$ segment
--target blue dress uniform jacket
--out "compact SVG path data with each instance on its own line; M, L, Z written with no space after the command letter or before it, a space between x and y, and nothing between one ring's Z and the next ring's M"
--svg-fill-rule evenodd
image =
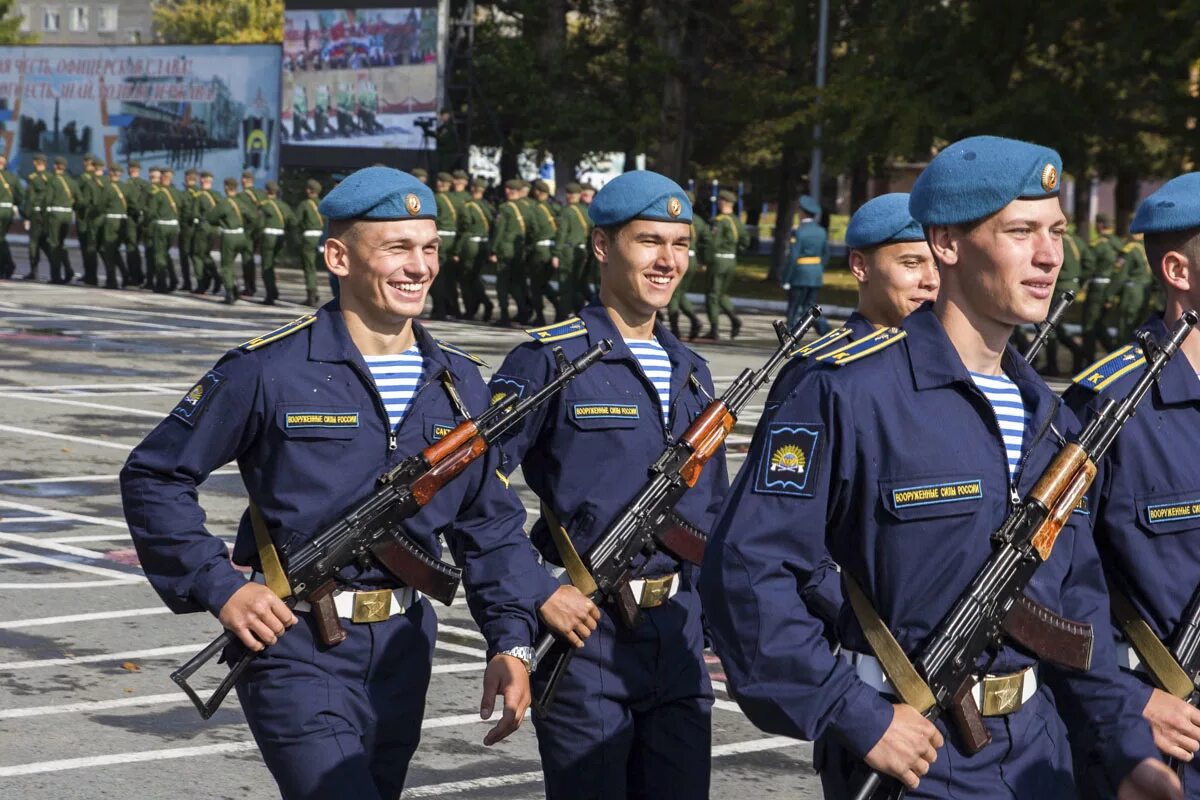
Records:
M846 785L848 774L877 742L893 718L890 702L859 679L848 662L834 655L822 637L822 622L797 598L827 553L861 584L905 651L915 652L992 551L989 536L1008 515L1012 498L1026 494L1059 448L1050 423L1068 436L1079 427L1075 419L1012 347L1004 356L1004 371L1019 386L1029 417L1020 469L1012 482L996 418L985 396L976 388L928 303L902 323L906 337L862 360L836 367L822 362L805 371L771 417L764 420L710 539L700 583L705 612L734 696L753 723L770 732L819 741L815 760L828 785ZM1027 588L1030 596L1069 618L1091 621L1097 633L1092 671L1072 674L1042 662L1039 690L1022 709L1007 717L984 719L994 742L974 757L964 754L953 734L914 797L1060 797L1073 792L1064 729L1053 702L1078 704L1093 728L1101 731L1111 773L1118 779L1155 750L1148 728L1128 701L1113 668L1106 591L1085 515L1076 513L1062 531L1052 556ZM1030 655L1006 643L988 671L1010 674L1035 662ZM849 608L844 607L837 637L851 651L871 652ZM954 501L925 502L924 487L955 487Z
M672 557L661 552L635 563L635 576L659 576L680 572L678 594L657 607L643 609L643 622L630 631L605 607L598 627L574 657L558 688L551 713L534 717L548 798L577 800L640 797L704 798L708 796L712 690L703 656L704 640L699 599L695 590L695 567L681 567ZM648 479L648 468L706 407L713 395L713 383L705 362L658 324L654 332L672 364L669 428L665 426L658 396L602 305L592 304L574 320L536 334L546 341L519 345L490 380L493 393L537 391L556 371L552 348L558 344L573 359L604 337L613 340L613 349L526 422L522 429L503 444L506 472L521 466L526 482L567 527L577 551L584 554ZM676 510L700 529L709 530L728 484L723 449L710 460L696 486L688 491ZM543 520L536 523L531 538L549 562L561 561ZM546 669L537 669L533 679L535 693L545 687Z
M809 220L799 225L792 235L784 283L794 286L819 287L823 284L823 272L828 262L828 236L826 230L815 221Z
M1093 490L1094 536L1107 576L1123 588L1144 620L1159 638L1169 644L1194 593L1200 585L1200 549L1196 548L1200 527L1200 469L1190 457L1172 458L1172 454L1194 454L1200 450L1200 382L1188 359L1181 354L1171 361L1107 454L1103 479ZM1107 399L1123 397L1144 372L1144 361L1135 343L1101 372L1090 369L1081 373L1063 397L1082 419L1090 418ZM1147 673L1124 671L1132 704L1142 709L1149 698L1153 687ZM1184 785L1190 798L1200 797L1200 766L1191 762ZM1168 333L1161 316L1155 315L1142 327L1159 341Z
M335 300L284 335L281 331L226 354L131 454L120 477L126 514L143 569L158 593L174 612L218 611L246 579L231 565L225 542L208 532L196 491L213 470L235 459L250 498L258 507L285 567L288 553L373 491L383 472L429 445L461 418L442 381L449 378L472 414L486 409L489 397L476 367L466 355L437 344L419 323L412 323L426 373L405 418L394 434L365 362L350 337ZM368 625L343 622L348 639L331 649L318 640L310 612L297 614L299 622L254 661L237 686L239 699L263 756L287 800L337 796L370 798L398 796L419 737L437 624L428 600L422 599L405 612ZM522 530L524 509L496 472L500 453L489 452L403 525L407 533L430 553L440 554L439 535L444 535L464 577L469 606L492 652L531 643L537 625L531 591L546 576ZM397 587L396 580L380 568L343 570L339 583L350 588ZM240 520L233 562L260 569L248 512Z

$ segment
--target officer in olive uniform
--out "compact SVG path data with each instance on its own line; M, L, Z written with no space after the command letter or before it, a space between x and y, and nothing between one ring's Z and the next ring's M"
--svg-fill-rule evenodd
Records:
M254 186L254 173L250 170L244 170L241 177L242 191L235 196L242 214L249 256L243 258L243 287L241 293L243 297L253 296L256 292L256 272L254 253L258 248L262 224L260 206L262 198Z
M139 246L144 240L144 216L150 193L151 185L146 179L140 177L141 166L139 161L131 160L128 164L128 180L125 187L126 198L128 202L130 219L124 230L126 258L130 285L139 286L146 282L148 277L143 270L143 258ZM144 263L150 263L148 257Z
M180 213L178 200L169 183L170 170L152 170L150 174L159 173L159 184L151 186L151 192L148 198L146 212L147 233L150 250L151 277L147 284L157 293L170 293L178 289L178 277L169 250L178 238Z
M1122 266L1120 274L1121 281L1117 298L1117 342L1127 342L1132 340L1133 333L1143 321L1146 311L1146 302L1154 281L1140 234L1134 234L1129 241L1122 244L1121 250Z
M481 306L483 307L482 322L490 321L493 311L493 305L486 292L482 277L487 260L489 235L494 212L491 206L483 197L488 185L486 179L476 178L472 185L472 192L463 205L459 215L459 223L455 254L458 264L459 278L464 306L464 319L473 319Z
M711 232L706 222L698 214L694 214L691 221L692 237L689 252L689 268L680 280L668 306L668 318L671 331L677 338L681 337L679 326L679 317L681 313L688 318L690 326L687 338L690 342L696 338L701 328L701 319L696 313L686 294L711 261ZM694 192L688 191L689 202L694 204L695 200Z
M194 229L191 258L197 269L197 283L193 293L201 295L210 290L214 295L222 292L222 279L212 256L211 249L213 229L208 220L208 215L216 206L218 201L212 190L213 176L210 171L202 171L200 175L200 185L194 197L192 208Z
M51 271L51 283L70 283L75 275L70 265L66 243L74 216L74 208L78 200L78 186L66 172L67 160L64 156L56 156L54 164L54 172L48 179L48 191L46 195L47 227L47 244L50 257Z
M199 285L203 272L203 267L192 260L193 244L196 228L196 211L194 207L198 193L198 170L189 168L184 174L184 188L177 196L181 198L180 202L181 220L179 242L180 264L181 273L185 276L184 288L193 292L190 276L194 276L195 285Z
M22 203L24 192L18 176L7 169L8 161L7 157L0 153L0 279L11 279L15 271L15 265L7 239L8 233L17 210L23 207Z
M79 243L83 268L83 283L90 286L98 286L98 230L100 223L96 216L97 208L97 197L100 191L95 175L95 169L99 162L95 155L87 154L83 160L83 170L77 181L78 193L75 204L76 218L76 235Z
M453 257L458 225L458 210L450 195L453 178L448 172L439 172L435 179L435 200L437 208L437 225L439 240L439 271L430 290L432 305L432 320L443 320L460 316L461 312L458 301L458 285L457 264Z
M240 255L243 261L243 273L253 276L252 267L250 273L246 272L245 263L252 260L252 253L247 235L247 225L244 214L244 203L238 201L237 182L234 178L225 178L224 183L225 196L208 215L208 221L217 228L220 235L221 262L220 267L222 281L224 288L224 303L229 304L235 303L239 296L234 271L234 261Z
M526 260L533 315L533 324L539 326L545 325L544 307L545 301L557 310L559 294L551 284L551 279L554 273L553 259L558 229L557 217L549 202L550 191L547 183L539 179L532 183L530 202L531 212L527 218L528 230Z
M1067 230L1063 237L1064 260L1055 287L1055 298L1065 291L1073 291L1078 295L1086 275L1090 275L1094 268L1094 262L1091 250L1077 234ZM1064 330L1064 326L1061 324L1050 333L1045 346L1046 361L1045 374L1055 376L1059 375L1059 348L1060 342L1073 356L1072 370L1076 371L1082 367L1083 346Z
M1107 332L1106 313L1113 305L1119 293L1113 282L1120 279L1119 271L1122 243L1114 232L1111 218L1104 214L1096 216L1096 225L1099 236L1093 246L1094 271L1088 281L1083 316L1084 339L1083 344L1083 360L1088 363L1096 357L1096 347L1098 343L1107 350L1112 349L1112 342Z
M48 221L45 206L49 191L49 174L46 170L46 155L36 152L31 159L33 170L26 176L26 190L21 211L25 221L24 227L29 237L29 271L23 278L27 280L36 280L41 252L45 252L53 274L54 270L53 260L47 244L47 235Z
M321 239L324 226L324 219L319 210L318 203L322 187L316 180L308 179L305 190L306 198L299 206L297 212L297 226L301 235L300 256L305 281L306 291L305 305L316 306L319 302L316 267L317 257L322 250Z
M711 340L719 339L719 316L723 312L731 319L730 339L735 338L739 333L742 325L729 295L729 288L736 274L737 256L748 248L750 239L743 222L734 212L734 205L737 199L733 192L723 189L718 196L718 214L713 222L712 231L713 260L708 272L706 292L706 306L710 328L703 338Z
M264 288L266 293L264 305L273 305L279 296L276 280L275 265L278 258L282 255L287 229L295 223L295 217L290 207L278 197L278 184L272 180L266 182L266 194L259 207L262 215L261 260Z
M528 301L524 291L524 253L528 224L525 210L518 204L522 183L519 179L510 179L504 183L505 202L500 205L491 234L489 261L496 266L496 290L499 314L496 326L507 327L511 325L508 303L510 292L516 304L518 319L528 319L529 313Z
M586 207L580 203L582 188L576 181L565 184L566 203L560 210L558 216L558 227L551 265L558 277L559 287L556 321L560 321L578 312L588 302L589 294L586 284L586 271L588 260L591 226Z
M94 168L97 181L98 192L95 198L96 208L96 232L99 256L105 267L105 289L122 289L129 281L126 265L119 249L123 238L123 228L128 222L128 202L120 186L121 166L115 163L109 170L109 176L104 176L105 166L102 162L97 162Z
M169 193L179 225L174 230L174 240L180 255L180 272L183 290L191 292L193 286L191 270L184 266L184 255L186 251L182 237L183 221L190 213L190 195L173 184L174 170L170 167L163 167L161 175L161 188ZM172 290L180 284L175 283L175 271L173 260L168 259Z
M424 168L416 167L409 173L423 184L428 184L428 173Z

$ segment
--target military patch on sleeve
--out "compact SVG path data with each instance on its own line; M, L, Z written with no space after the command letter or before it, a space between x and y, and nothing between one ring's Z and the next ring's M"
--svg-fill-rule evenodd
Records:
M311 325L316 321L316 314L308 314L268 333L241 344L238 348L244 351L252 351L290 335Z
M766 444L757 468L754 490L761 493L811 497L814 493L815 478L813 474L823 431L823 425L807 423L769 423L766 437Z
M543 343L553 342L585 335L587 331L585 322L576 316L567 320L549 325L525 330L526 334L536 341Z
M842 366L866 357L898 342L907 336L906 332L897 328L883 328L869 336L852 342L841 347L824 352L816 356L816 361Z
M492 377L488 387L491 392L491 404L495 404L508 395L515 395L517 399L521 399L528 385L525 379L502 375L497 375Z
M1072 512L1074 514L1079 514L1085 516L1090 516L1089 501L1089 497L1085 494L1080 498Z
M172 410L171 415L179 419L190 427L194 425L208 405L212 397L224 382L224 377L215 371L210 371L194 385Z
M1147 362L1138 345L1130 344L1116 350L1090 366L1073 378L1074 383L1098 393L1124 375L1142 366Z
M852 334L851 328L843 327L831 330L813 341L792 351L788 357L808 358L839 343Z
M477 365L485 368L489 366L486 362L479 358L456 346L444 341L434 339L441 349L445 351L467 359L471 361Z
M452 432L455 427L455 423L449 420L442 420L440 421L430 421L427 433L427 437L431 442L435 442L444 438Z

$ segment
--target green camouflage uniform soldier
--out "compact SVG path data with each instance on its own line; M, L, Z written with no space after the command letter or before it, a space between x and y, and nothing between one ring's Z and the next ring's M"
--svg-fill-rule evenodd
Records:
M76 220L76 235L79 243L83 268L83 283L90 286L98 286L98 229L101 223L97 216L98 197L100 189L95 177L95 170L98 160L94 155L88 154L83 158L83 170L76 182L78 191L75 204Z
M512 290L515 294L519 292L525 309L524 313L519 313L515 321L521 324L527 324L532 320L533 310L530 287L529 259L533 244L533 237L535 225L534 216L536 209L536 204L529 196L532 184L522 178L516 202L521 210L527 227L524 239L525 247L519 255L520 261L519 280L514 276Z
M244 204L238 201L237 182L234 178L225 178L224 185L225 196L208 215L208 222L217 227L220 235L221 276L224 287L224 303L229 304L235 303L239 295L234 274L234 261L240 255L243 260L243 273L245 274L245 261L252 261L252 253L247 235L247 223L245 217Z
M179 204L174 192L167 182L169 170L160 170L160 184L152 186L147 205L146 217L151 275L149 282L155 293L169 293L178 289L178 279L169 250L178 237L180 213Z
M179 225L175 232L177 247L180 259L180 271L183 291L192 291L192 276L190 268L190 252L185 263L185 255L186 250L183 239L183 229L184 221L190 214L190 195L173 184L174 170L169 167L164 167L162 171L162 188L169 192L174 204ZM175 273L173 261L167 259L170 265L170 275L174 279ZM172 280L172 291L176 284Z
M191 278L185 277L194 275L194 284L199 286L203 273L202 265L194 262L192 257L197 215L195 205L198 194L198 170L188 169L184 174L184 187L179 196L181 197L180 206L181 215L179 241L179 256L181 273L185 276L184 289L193 291Z
M306 295L305 304L316 307L319 303L317 284L316 262L318 254L321 250L321 239L325 222L318 209L321 187L320 183L311 179L306 182L306 198L299 206L297 212L297 223L301 236L300 257L305 279Z
M496 325L506 327L511 325L508 304L510 291L517 306L517 319L528 319L528 306L520 283L524 280L523 263L527 225L524 211L518 203L522 182L518 179L511 179L504 184L505 201L499 206L489 245L489 261L495 265L496 275L496 290L499 316Z
M128 180L123 188L129 207L129 220L124 229L124 240L127 268L129 276L129 284L141 286L148 278L143 270L143 258L139 246L142 240L142 229L145 211L150 191L150 182L140 177L140 162L133 160L128 163Z
M1117 342L1126 342L1133 341L1133 334L1145 319L1147 297L1154 279L1140 235L1134 235L1121 249L1122 261L1120 293L1117 302Z
M1095 360L1097 342L1107 350L1112 349L1112 342L1108 336L1105 318L1107 312L1119 295L1119 288L1113 281L1119 281L1120 251L1123 245L1113 231L1111 219L1106 215L1097 215L1096 224L1099 236L1092 248L1094 269L1088 280L1082 322L1084 331L1083 360L1085 364Z
M482 276L488 253L487 245L494 211L483 196L488 186L486 180L477 178L472 185L472 191L463 205L459 215L459 224L454 257L458 260L459 279L464 306L464 319L474 319L482 304L483 310L482 321L489 322L493 312L493 304L487 296Z
M51 283L70 283L75 275L70 265L66 243L74 216L74 208L78 198L78 186L66 172L67 160L64 156L56 156L54 164L54 172L48 179L49 190L46 196L47 226L47 245L50 256L51 272Z
M693 214L691 229L691 242L688 268L680 280L668 305L668 318L671 332L680 339L679 318L680 312L689 319L690 328L687 339L694 340L700 332L702 322L686 295L689 290L710 260L711 234L707 224L698 214ZM694 204L694 193L688 191L689 201Z
M583 187L575 181L564 186L567 203L560 209L554 255L550 263L557 273L559 284L559 297L556 314L556 321L566 319L581 310L589 298L585 274L588 262L591 226L585 207L579 202Z
M1073 291L1077 297L1086 278L1094 269L1093 256L1091 250L1079 236L1069 231L1063 237L1064 260L1056 284L1054 293L1056 298L1064 291ZM1066 332L1062 323L1050 333L1045 346L1046 363L1045 367L1046 375L1059 376L1059 348L1060 342L1072 355L1072 375L1084 366L1081 363L1084 353L1082 345Z
M242 192L235 196L244 220L249 256L243 258L243 273L244 283L241 296L253 296L256 292L256 272L254 254L258 248L262 225L259 207L262 201L262 196L254 187L254 173L250 170L245 170L241 177Z
M583 276L581 287L587 294L588 301L598 296L599 290L599 264L590 244L591 223L588 215L589 225L589 242L586 251L586 263L583 269ZM580 201L585 210L590 206L598 189L590 183L584 182L582 186Z
M295 224L295 217L290 207L277 197L278 187L276 181L270 180L266 182L266 194L259 208L262 216L261 253L261 265L265 294L264 305L273 305L279 296L276 280L275 269L276 261L282 254L288 228Z
M32 157L33 170L27 176L24 203L21 210L25 221L24 227L29 237L29 250L30 270L23 278L36 281L40 255L44 251L51 266L51 272L54 271L52 258L47 242L48 221L45 206L50 192L49 183L50 174L46 170L46 155L37 152Z
M128 284L129 278L125 262L121 255L120 248L124 238L124 229L128 221L128 202L119 184L122 171L120 165L113 165L108 177L104 177L104 164L98 162L95 167L98 187L96 198L97 213L96 218L96 233L99 256L104 265L106 274L105 289L119 289Z
M435 178L435 199L437 210L436 224L439 241L439 271L430 290L432 309L431 319L444 321L448 317L458 317L461 313L458 301L458 286L457 263L453 258L458 226L458 211L449 194L453 177L447 172L439 172Z
M743 222L733 211L737 195L727 190L722 190L718 196L718 215L712 225L712 261L709 267L706 285L706 308L710 327L704 338L714 340L718 338L720 313L724 312L731 320L730 338L736 338L742 326L729 294L729 288L736 274L737 255L746 250L750 241Z
M553 260L558 228L557 214L548 201L550 192L548 184L539 179L532 184L531 211L527 219L528 226L526 272L529 280L534 326L545 326L544 305L546 301L556 310L559 294L550 283L554 272Z
M211 172L205 171L200 174L200 184L193 201L194 230L191 257L197 271L197 283L193 293L202 294L211 290L212 294L219 294L222 290L223 282L212 256L211 249L213 228L208 219L208 215L216 206L218 202L212 191L213 176Z
M11 279L15 272L15 263L7 239L8 233L17 210L23 208L23 198L24 192L18 176L7 170L8 158L0 153L0 279Z
M151 206L155 203L154 196L158 191L161 185L161 168L157 166L152 166L147 170L148 180L148 189L142 200L142 212L139 224L139 239L142 244L145 256L146 272L146 279L143 288L154 289L153 277L155 260L153 250L156 239L156 226L150 216L151 212Z

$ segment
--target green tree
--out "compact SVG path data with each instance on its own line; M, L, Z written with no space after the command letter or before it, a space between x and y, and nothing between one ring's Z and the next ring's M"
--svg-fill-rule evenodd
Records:
M283 0L167 0L153 5L153 15L156 35L162 42L187 44L228 44L281 43L283 38Z
M16 9L14 0L0 0L0 44L32 44L38 41L37 36L30 33L23 33L19 29L24 19Z

